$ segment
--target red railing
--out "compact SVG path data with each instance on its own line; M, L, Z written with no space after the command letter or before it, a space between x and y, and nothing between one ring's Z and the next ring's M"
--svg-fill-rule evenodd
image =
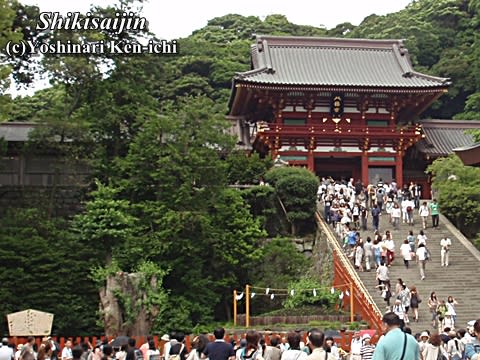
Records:
M349 260L344 253L337 240L335 235L329 226L325 222L321 215L317 212L316 216L317 222L325 235L333 251L334 265L334 282L333 286L337 288L343 288L343 293L349 292L348 298L350 309L354 308L354 313L358 313L361 317L361 319L367 322L371 328L377 330L377 337L382 333L382 314ZM343 301L345 307L348 301Z

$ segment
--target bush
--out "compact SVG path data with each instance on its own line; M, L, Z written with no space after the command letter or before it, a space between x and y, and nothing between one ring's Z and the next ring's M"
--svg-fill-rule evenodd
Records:
M291 309L301 307L307 305L314 305L323 307L325 309L333 309L338 300L338 292L336 291L332 294L330 289L323 287L317 280L310 277L303 277L297 282L293 282L289 284L289 290L288 288L289 295L283 304L286 309ZM292 294L293 289L293 296Z

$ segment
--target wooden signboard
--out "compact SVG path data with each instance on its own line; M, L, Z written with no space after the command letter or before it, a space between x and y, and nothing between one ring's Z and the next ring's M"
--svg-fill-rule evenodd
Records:
M30 309L14 313L12 313L7 315L7 319L10 336L46 336L51 334L51 331L54 315L50 313Z

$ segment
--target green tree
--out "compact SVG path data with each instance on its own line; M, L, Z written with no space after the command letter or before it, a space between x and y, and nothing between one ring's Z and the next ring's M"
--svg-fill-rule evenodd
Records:
M432 187L439 191L438 199L441 211L446 216L463 232L469 237L473 237L478 231L480 224L480 169L478 168L463 165L462 161L455 154L445 158L436 159L426 170L433 175L433 180Z
M315 227L314 216L316 209L316 195L319 184L318 178L308 170L300 168L276 167L266 173L265 179L274 186L279 203L291 228L291 233L294 237L299 234L311 233Z
M138 233L138 219L131 214L130 203L126 200L118 199L116 196L118 190L104 185L97 181L96 183L97 189L91 193L92 200L87 202L85 208L85 212L76 216L73 223L73 227L78 233L81 240L86 244L97 247L98 253L102 255L106 265L111 263L115 255L115 251L120 248L122 244L131 241Z

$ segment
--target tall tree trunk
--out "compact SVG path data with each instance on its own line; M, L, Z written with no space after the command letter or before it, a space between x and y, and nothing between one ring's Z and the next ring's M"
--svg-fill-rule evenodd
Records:
M106 280L106 286L99 291L100 299L100 309L103 317L106 336L116 336L120 335L135 336L143 336L149 334L154 318L158 315L159 309L154 308L147 309L145 305L147 297L145 289L140 289L139 284L143 275L139 273L129 273L119 272L112 276L109 276ZM157 282L154 276L150 281L150 286L155 288Z

